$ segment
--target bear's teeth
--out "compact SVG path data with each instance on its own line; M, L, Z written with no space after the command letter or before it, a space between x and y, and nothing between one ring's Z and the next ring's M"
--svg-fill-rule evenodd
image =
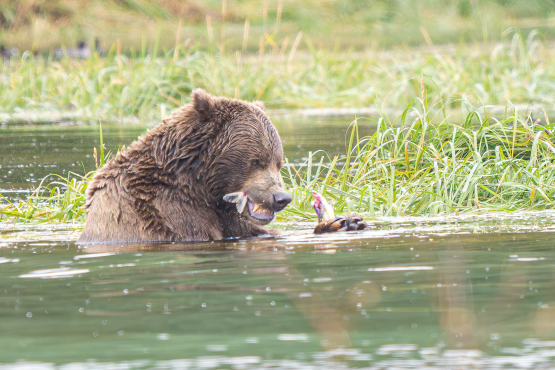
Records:
M259 204L255 204L255 206L253 208L253 212L257 212L259 210L260 206Z

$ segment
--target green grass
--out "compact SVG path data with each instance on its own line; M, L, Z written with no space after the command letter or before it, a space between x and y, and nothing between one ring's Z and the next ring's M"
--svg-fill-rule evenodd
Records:
M553 208L555 192L555 147L546 131L553 127L534 124L527 115L508 103L504 119L489 117L485 108L474 109L471 105L463 102L469 114L462 121L452 122L444 107L453 103L453 97L429 105L424 88L419 97L413 98L402 114L393 120L384 114L376 121L377 131L368 137L359 137L358 122L364 118L356 119L349 128L347 155L341 157L318 152L310 153L306 162L296 166L287 162L282 174L287 190L293 195L293 202L279 215L279 220L310 219L316 218L310 206L312 189L316 189L333 202L337 213L357 213L369 218L382 216L432 215L477 212L532 210ZM0 203L6 204L0 210L0 219L28 222L56 222L83 221L85 216L81 208L85 201L84 192L93 172L83 176L72 175L48 184L46 178L31 196L16 203L8 203L7 198L0 198ZM104 162L104 151L100 150L100 167Z
M33 49L45 53L60 46L73 47L81 38L92 44L93 38L100 38L102 48L107 48L118 39L125 53L131 49L140 50L147 44L152 50L156 44L159 51L172 49L176 43L199 46L203 50L222 46L231 53L243 48L245 21L249 21L249 36L245 42L246 50L258 52L261 38L268 50L275 41L280 48L286 38L293 40L300 30L311 45L302 43L301 48L316 47L331 50L352 48L359 50L389 48L396 45L422 46L461 42L486 42L497 41L503 31L512 28L528 33L532 28L540 28L546 39L555 39L555 30L552 17L555 13L555 4L550 0L507 1L503 0L325 0L147 0L4 0L0 4L0 44L25 50ZM222 15L222 7L225 2L226 12ZM178 40L174 37L177 32L182 36Z
M285 220L295 218L313 218L311 189L317 190L334 203L336 213L357 213L371 218L377 216L418 216L480 212L531 210L551 208L555 207L555 147L544 127L534 123L514 106L507 106L507 116L500 120L488 116L485 110L468 107L469 113L462 122L451 122L447 116L429 116L429 108L418 98L412 101L402 115L391 121L385 116L375 122L379 128L371 136L358 138L358 119L354 121L348 134L349 144L346 157L322 155L318 152L310 153L306 162L297 167L290 165L287 169L284 178L293 197L293 201L282 216Z
M429 92L427 99L435 103L446 97L457 95L462 99L453 99L445 109L458 109L465 101L477 106L487 103L504 105L507 100L521 104L555 105L554 85L555 77L555 53L541 43L536 33L532 31L526 39L516 32L505 41L491 46L461 44L455 47L425 51L419 49L379 53L351 53L329 52L314 49L310 52L299 52L291 48L262 57L238 53L232 56L219 56L208 53L190 51L180 47L159 58L154 58L144 50L130 57L119 55L114 48L105 58L97 56L83 61L64 59L59 61L36 59L13 61L8 64L0 64L0 115L2 121L32 120L36 113L41 121L57 113L72 114L74 118L91 119L109 119L131 117L158 120L175 108L189 101L190 91L201 86L213 94L250 100L257 99L263 100L269 108L306 108L377 107L400 112L411 98L420 94L420 76L425 75L424 85Z
M70 172L66 178L59 175L52 175L45 177L35 191L26 199L21 199L17 201L13 201L5 197L0 193L0 220L19 221L50 222L63 222L84 221L85 211L81 208L85 203L86 199L85 190L94 173L94 171L84 176Z
M289 49L259 57L248 55L223 56L178 48L156 59L145 49L130 57L120 54L114 49L105 57L96 56L88 60L21 60L0 66L0 105L6 122L17 118L17 112L64 112L71 108L76 116L95 119L135 117L158 120L177 106L188 102L190 91L202 86L212 93L249 100L262 99L269 108L377 107L380 112L376 133L369 137L359 137L356 120L348 133L349 143L346 158L317 152L309 154L307 162L301 166L288 165L283 173L284 181L295 199L279 219L314 218L310 204L310 189L317 189L332 200L338 213L355 212L370 217L388 215L426 215L467 212L510 211L553 207L555 150L549 136L527 119L526 104L549 108L554 107L555 54L541 43L534 31L525 38L515 32L505 41L492 46L466 45L429 51L409 50L384 53L343 53L318 50L300 52ZM39 189L26 199L11 203L4 197L0 198L1 219L40 222L84 221L84 192L91 175L74 175L44 179ZM493 117L488 114L489 105L506 106L505 113ZM451 112L465 112L461 119ZM100 166L105 157L101 149Z

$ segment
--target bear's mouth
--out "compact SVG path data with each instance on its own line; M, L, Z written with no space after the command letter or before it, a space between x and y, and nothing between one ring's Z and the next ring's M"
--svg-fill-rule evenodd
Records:
M275 216L275 212L263 208L258 204L248 199L247 205L248 211L249 216L256 220L266 224L272 221Z

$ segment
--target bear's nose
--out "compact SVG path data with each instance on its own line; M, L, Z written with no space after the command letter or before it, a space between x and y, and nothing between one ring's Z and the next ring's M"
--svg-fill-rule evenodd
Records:
M286 207L292 200L292 199L291 195L285 192L279 192L274 194L274 202L273 206L275 210L276 211L280 211Z

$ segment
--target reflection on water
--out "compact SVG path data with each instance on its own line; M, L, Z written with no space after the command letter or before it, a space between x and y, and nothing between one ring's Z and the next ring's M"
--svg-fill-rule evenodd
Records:
M52 173L67 176L69 171L81 174L94 169L93 147L99 148L100 143L98 122L68 122L61 124L46 124L17 126L0 126L0 189L1 193L19 195L35 188L44 177ZM345 152L345 133L352 119L334 117L333 119L278 117L273 120L281 136L286 157L293 162L300 162L307 156L309 151L324 150L333 156ZM143 124L122 124L103 122L103 137L107 150L115 152L124 145L127 146L157 123ZM373 128L369 120L360 120L360 135L368 135Z
M69 226L39 228L40 240L32 240L33 231L24 225L15 229L4 224L0 230L0 325L4 334L0 338L0 368L73 369L104 368L209 369L382 369L403 368L494 369L551 368L555 360L555 291L552 283L555 272L554 233L544 231L553 228L553 215L545 213L538 217L472 220L461 218L449 221L408 219L375 222L373 231L314 236L307 230L289 230L278 238L262 238L182 245L93 246L81 249L71 242L76 236ZM47 236L50 231L58 240Z
M74 242L80 234L75 225L0 225L0 369L146 369L398 369L478 369L552 368L555 361L555 291L552 283L555 271L555 212L538 212L498 216L454 216L438 218L384 218L370 222L372 231L313 236L310 223L281 224L287 230L278 238L240 239L217 243L77 247ZM91 148L99 145L98 126L85 123L66 125L0 127L0 189L13 189L15 195L36 186L38 180L50 173L83 172L94 168ZM323 149L333 154L345 150L345 131L350 119L322 120L274 119L283 140L286 156L298 163L310 150ZM145 125L105 124L103 132L109 151L130 143L147 129ZM366 120L360 134L369 134L373 127Z

